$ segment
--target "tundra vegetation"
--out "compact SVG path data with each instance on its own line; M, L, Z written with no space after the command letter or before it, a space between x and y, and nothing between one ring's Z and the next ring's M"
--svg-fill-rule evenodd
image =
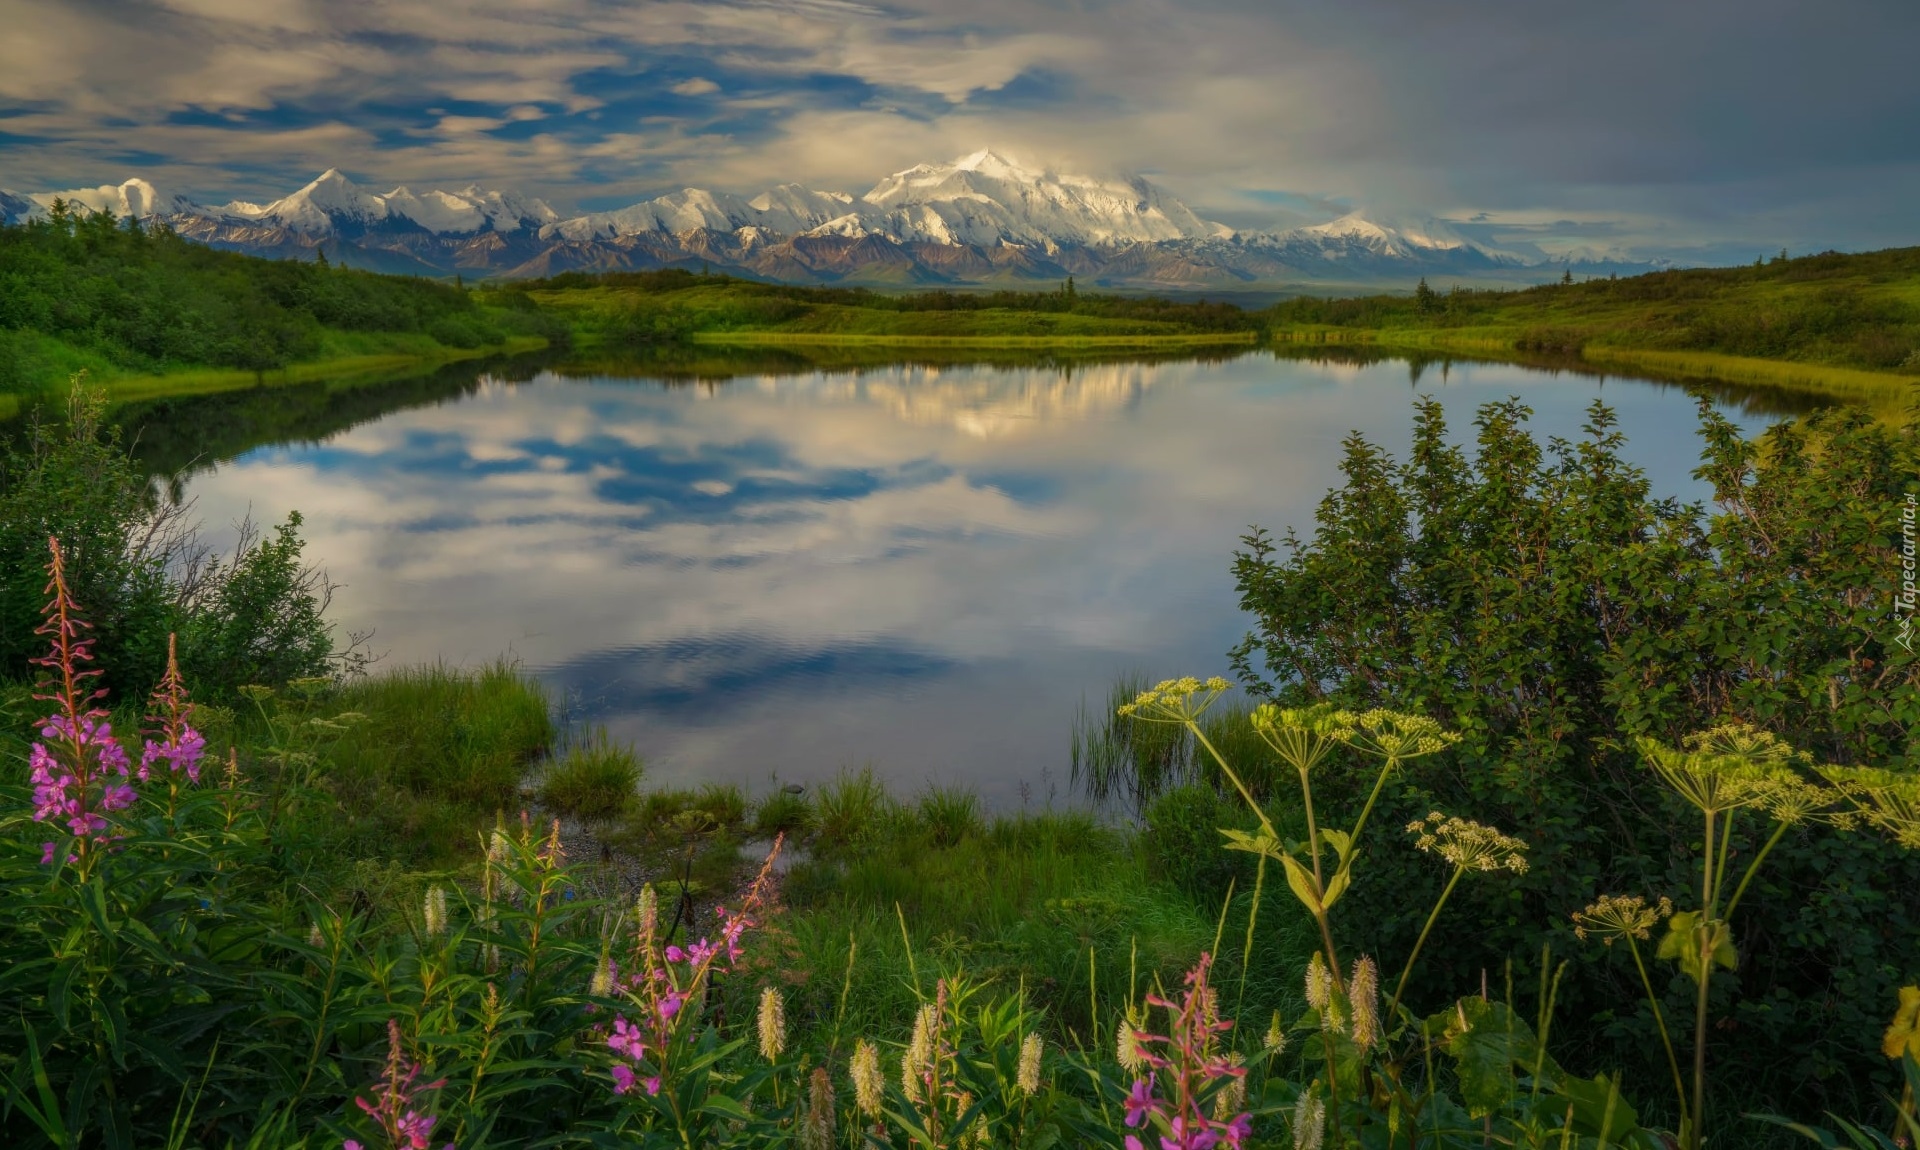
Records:
M861 770L801 793L649 789L633 755L594 736L559 737L539 689L509 666L368 671L325 621L326 582L304 560L295 518L214 560L103 426L101 401L78 390L60 427L30 425L0 468L7 688L0 811L0 1131L16 1146L399 1147L563 1145L889 1147L1641 1147L1780 1144L1913 1145L1920 1065L1920 777L1913 750L1920 666L1897 640L1903 505L1920 470L1919 423L1822 412L1747 440L1703 402L1701 471L1710 507L1654 498L1600 405L1579 441L1537 441L1517 401L1483 407L1465 448L1424 403L1404 462L1356 436L1309 534L1250 532L1232 569L1253 629L1216 676L1129 685L1075 739L1076 778L1122 819L1038 804L992 813L964 789L897 795Z
M1266 306L1114 295L1076 284L892 293L857 287L810 287L749 281L676 266L646 271L571 272L544 279L470 285L347 270L316 260L269 260L206 248L161 229L61 207L45 219L0 228L0 416L54 392L74 370L88 370L119 403L293 382L421 374L453 358L581 344L587 363L642 356L668 370L712 358L718 345L854 366L878 357L1024 354L1074 357L1119 351L1218 354L1264 345L1282 353L1375 347L1412 355L1499 359L1690 382L1718 382L1862 404L1896 420L1920 368L1920 249L1773 257L1749 267L1685 269L1508 290L1417 283L1410 292L1331 298L1297 294Z

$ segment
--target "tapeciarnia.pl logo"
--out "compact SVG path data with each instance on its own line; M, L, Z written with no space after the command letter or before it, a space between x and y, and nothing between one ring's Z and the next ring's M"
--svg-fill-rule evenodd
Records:
M1900 589L1895 599L1895 610L1899 621L1895 641L1911 654L1913 650L1914 624L1916 605L1916 495L1908 492L1901 510L1902 543L1901 552L1901 576Z

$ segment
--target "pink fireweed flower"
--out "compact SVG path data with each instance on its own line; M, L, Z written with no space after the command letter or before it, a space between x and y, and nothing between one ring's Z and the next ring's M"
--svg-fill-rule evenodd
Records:
M607 1045L612 1049L635 1061L641 1060L645 1055L645 1046L640 1028L629 1024L624 1017L616 1017L614 1024L614 1033L607 1039Z
M393 1150L428 1150L430 1133L436 1119L417 1108L421 1097L444 1086L445 1079L423 1084L415 1083L423 1068L404 1059L398 1021L389 1019L389 1053L383 1077L376 1086L372 1100L355 1098L356 1105L372 1118L386 1136Z
M616 1095L630 1094L637 1085L651 1095L658 1093L671 1072L686 1035L701 1023L700 1003L704 1001L715 962L734 963L744 952L739 939L753 923L749 912L763 902L782 839L777 840L738 913L719 908L720 942L705 937L686 945L664 945L647 926L647 902L643 899L642 927L635 937L628 979L614 983L638 1013L616 1017L605 1040L616 1062L609 1070Z
M83 634L91 626L79 617L66 581L65 556L57 539L49 538L49 579L45 591L51 598L43 612L44 620L35 633L49 637L49 654L31 661L46 670L33 696L56 706L55 713L41 723L40 738L29 754L35 821L63 821L76 840L73 858L86 868L91 849L103 843L109 824L102 813L124 809L137 801L137 794L126 781L131 767L124 748L115 739L107 715L97 704L105 692L91 684L101 672L82 666L92 660L91 641ZM48 864L60 853L57 845L42 854Z
M1138 1127L1145 1121L1148 1114L1159 1110L1159 1104L1153 1096L1154 1076L1150 1075L1145 1079L1136 1079L1125 1103L1125 1124L1129 1127Z
M148 720L148 737L145 742L139 772L141 780L146 782L156 764L165 761L172 773L185 773L191 783L198 784L200 766L206 747L205 738L189 724L195 708L178 668L176 637L170 634L167 671L150 698L151 710Z
M1135 1082L1126 1102L1126 1126L1140 1127L1150 1119L1161 1132L1160 1150L1209 1150L1223 1141L1236 1149L1251 1132L1250 1116L1244 1113L1225 1119L1226 1104L1220 1105L1221 1119L1208 1114L1201 1102L1201 1093L1218 1080L1241 1078L1246 1069L1233 1063L1219 1048L1218 1036L1232 1028L1232 1022L1218 1017L1217 995L1207 981L1212 957L1204 952L1185 980L1186 989L1173 1001L1149 994L1146 1002L1169 1013L1168 1034L1164 1037L1133 1030L1141 1063L1154 1067L1156 1072Z

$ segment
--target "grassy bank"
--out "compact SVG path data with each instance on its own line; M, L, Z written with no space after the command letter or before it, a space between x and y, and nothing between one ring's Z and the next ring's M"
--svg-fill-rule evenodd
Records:
M887 296L863 289L814 288L753 282L674 271L563 277L524 284L528 297L540 307L566 318L585 341L634 346L696 340L865 344L870 346L1081 347L1101 346L1150 347L1253 342L1258 326L1250 313L1229 305L1081 294L1069 283L1051 291L964 294L942 291Z
M1506 358L1575 360L1598 367L1671 380L1728 383L1779 389L1887 410L1903 408L1920 378L1920 249L1899 249L1854 255L1827 253L1733 268L1693 269L1501 291L1423 285L1415 295L1289 300L1261 313L1276 344L1368 344L1390 349Z
M537 347L564 340L568 330L515 293L474 293L460 284L359 272L315 262L260 259L212 249L177 236L105 216L55 212L47 219L0 228L0 402L15 411L63 387L69 376L82 371L105 386L114 402L337 376L401 372L506 349Z

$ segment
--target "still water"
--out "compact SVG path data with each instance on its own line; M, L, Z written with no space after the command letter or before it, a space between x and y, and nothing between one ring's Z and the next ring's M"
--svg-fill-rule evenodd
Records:
M1481 363L1411 372L1406 362L1316 363L1254 354L1226 361L772 371L704 382L546 370L518 383L472 369L458 387L353 393L351 404L262 393L255 403L278 404L272 430L223 438L220 410L189 405L149 415L144 441L194 443L202 458L178 480L215 537L245 515L268 522L302 511L309 551L340 585L332 615L343 629L368 630L387 664L515 658L554 687L570 715L635 745L652 781L810 782L865 763L907 792L930 781L970 783L998 806L1069 798L1068 745L1077 709L1102 703L1115 676L1224 673L1226 652L1245 632L1229 568L1237 538L1252 524L1311 533L1313 509L1336 479L1342 439L1353 430L1402 455L1416 395L1437 395L1463 442L1478 404L1517 395L1532 407L1537 434L1574 437L1596 397L1611 405L1657 492L1699 500L1693 400L1679 389ZM1730 411L1749 430L1767 420Z

